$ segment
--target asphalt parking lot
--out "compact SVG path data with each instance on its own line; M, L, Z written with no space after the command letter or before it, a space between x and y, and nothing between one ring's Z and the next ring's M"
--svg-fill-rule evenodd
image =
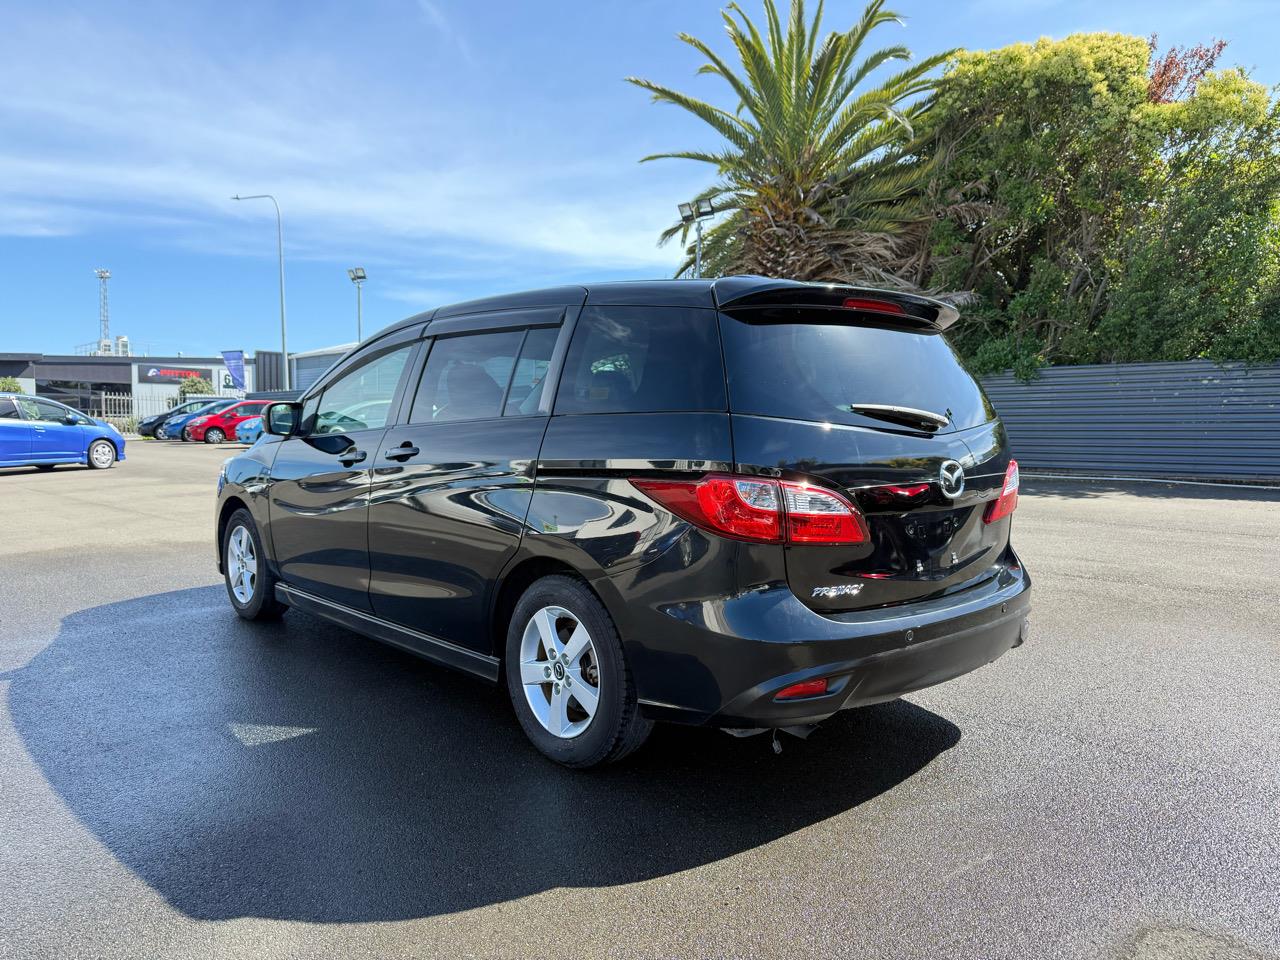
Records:
M134 441L127 462L107 472L0 470L0 597L0 957L675 957L1211 957L1217 960L1280 956L1280 496L1212 488L1025 481L1014 536L1035 581L1032 641L979 672L895 703L848 713L774 756L766 738L734 740L717 731L662 728L630 762L589 775L556 769L528 747L500 692L297 613L275 626L246 625L232 614L213 564L211 503L222 448Z

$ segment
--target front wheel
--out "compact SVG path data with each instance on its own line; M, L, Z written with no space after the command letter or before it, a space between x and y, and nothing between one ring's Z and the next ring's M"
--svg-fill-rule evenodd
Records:
M87 453L87 462L91 468L100 470L110 468L116 460L116 453L114 445L105 440L97 440L89 446Z
M286 609L275 597L275 578L269 570L256 526L248 510L240 509L231 514L224 533L223 550L224 580L229 598L238 615L245 620L277 619Z
M181 432L180 439L185 442L193 442L194 440L189 427L184 427Z
M212 427L207 430L204 439L207 444L215 445L223 443L226 438L224 431L216 427Z
M568 767L585 768L621 759L644 743L653 725L639 714L637 695L615 625L601 602L584 583L570 576L546 576L532 584L518 602L509 624L506 648L506 670L509 693L519 721L528 738L544 755Z

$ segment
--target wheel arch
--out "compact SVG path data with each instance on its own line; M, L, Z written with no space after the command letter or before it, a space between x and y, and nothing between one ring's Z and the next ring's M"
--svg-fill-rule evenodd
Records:
M543 577L557 575L567 576L579 581L593 592L611 614L610 605L587 576L580 570L561 559L543 556L530 556L516 562L501 575L496 588L489 618L490 654L501 660L505 659L506 636L511 616L520 598L532 584Z
M118 437L108 430L103 430L92 435L85 445L85 455L87 458L89 448L95 443L99 441L106 441L111 444L118 460L123 453L124 447L124 441L123 437Z
M252 517L252 511L247 503L235 494L228 496L220 508L217 520L216 533L216 538L218 562L217 567L220 572L224 572L224 565L225 561L224 550L225 532L231 516L237 509L246 509Z

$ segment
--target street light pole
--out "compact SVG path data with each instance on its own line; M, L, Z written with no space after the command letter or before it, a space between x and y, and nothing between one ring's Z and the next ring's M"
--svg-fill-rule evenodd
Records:
M703 238L702 219L695 220L696 230L695 269L695 276L701 279L702 273L702 268L701 264L702 258L702 248Z
M289 359L287 349L287 336L285 290L285 272L284 263L282 218L278 202L272 194L243 196L236 195L231 198L236 201L258 199L267 199L272 202L276 212L277 222L280 315L283 377L283 389L290 390Z
M362 286L367 277L366 270L362 267L355 267L348 269L348 276L356 287L357 291L357 320L358 342L362 341Z

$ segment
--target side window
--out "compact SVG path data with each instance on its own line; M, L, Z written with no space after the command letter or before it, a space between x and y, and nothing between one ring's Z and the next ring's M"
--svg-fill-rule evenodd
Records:
M385 426L390 414L390 406L413 345L407 344L399 348L348 371L324 389L309 421L311 434L339 434Z
M581 315L570 346L558 391L554 413L561 414L689 411L722 411L727 409L723 368L716 315L712 310L651 307L587 307Z
M13 400L7 397L0 397L0 420L15 420L21 418L16 405Z
M504 411L504 416L526 416L536 414L551 357L559 332L559 328L537 328L527 331L512 378Z
M63 407L40 399L23 397L16 400L22 408L28 420L43 422L62 423L69 412Z
M501 414L503 399L524 338L523 330L506 330L497 332L438 338L431 348L410 416L410 423L425 423L496 418Z
M320 403L321 395L317 394L307 399L303 404L301 412L301 421L304 430L311 432L311 425L315 423L314 419Z

